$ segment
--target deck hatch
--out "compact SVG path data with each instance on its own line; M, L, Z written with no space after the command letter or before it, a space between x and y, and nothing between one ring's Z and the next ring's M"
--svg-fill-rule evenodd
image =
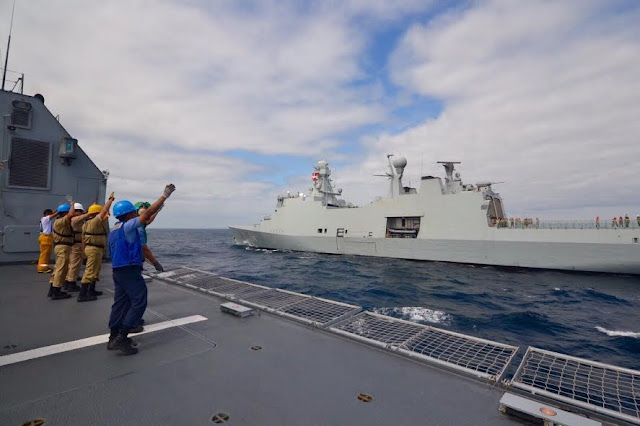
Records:
M377 314L367 312L348 319L332 327L332 331L366 341L371 344L394 349L405 355L458 370L479 377L498 381L501 377L517 351L517 347L435 328Z
M581 407L636 424L640 424L640 371L632 370L531 347L529 347L512 381L513 386L557 400Z

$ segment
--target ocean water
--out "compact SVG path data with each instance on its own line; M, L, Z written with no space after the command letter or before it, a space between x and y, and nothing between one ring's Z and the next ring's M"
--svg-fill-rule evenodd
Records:
M156 257L166 267L186 266L214 272L223 276L362 306L368 310L483 338L520 346L522 355L528 346L532 346L640 370L640 277L628 276L490 267L431 262L258 249L235 245L229 230L167 230L148 228L149 244Z

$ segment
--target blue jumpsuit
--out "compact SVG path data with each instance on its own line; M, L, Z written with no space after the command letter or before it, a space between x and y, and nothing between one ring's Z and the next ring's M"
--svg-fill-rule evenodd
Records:
M108 240L110 253L112 260L113 276L115 288L114 300L109 321L109 328L113 331L128 330L136 327L140 324L147 305L147 287L141 273L143 260L142 246L138 231L141 225L138 217L123 222L118 222L110 233Z

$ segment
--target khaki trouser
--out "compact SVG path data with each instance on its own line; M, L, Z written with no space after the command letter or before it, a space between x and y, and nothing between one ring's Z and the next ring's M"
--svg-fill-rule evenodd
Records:
M83 258L82 247L82 243L77 243L72 246L71 251L68 270L66 276L66 281L75 282L77 279L82 262Z
M40 245L40 254L37 267L37 271L41 272L48 271L51 265L51 255L53 247L53 240L52 235L40 234L38 241Z
M102 260L104 249L97 247L87 245L85 248L85 253L87 261L82 279L82 284L87 284L96 282L98 280L101 268Z
M69 263L69 259L71 250L71 246L65 245L59 244L61 245L55 245L54 250L56 260L55 261L55 268L52 276L50 282L55 287L61 288L67 273Z

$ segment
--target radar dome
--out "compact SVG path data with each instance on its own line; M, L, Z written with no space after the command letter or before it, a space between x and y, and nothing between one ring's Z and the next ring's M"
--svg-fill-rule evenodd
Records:
M407 159L404 157L398 157L392 160L393 167L394 166L396 168L402 168L406 167L407 163Z

